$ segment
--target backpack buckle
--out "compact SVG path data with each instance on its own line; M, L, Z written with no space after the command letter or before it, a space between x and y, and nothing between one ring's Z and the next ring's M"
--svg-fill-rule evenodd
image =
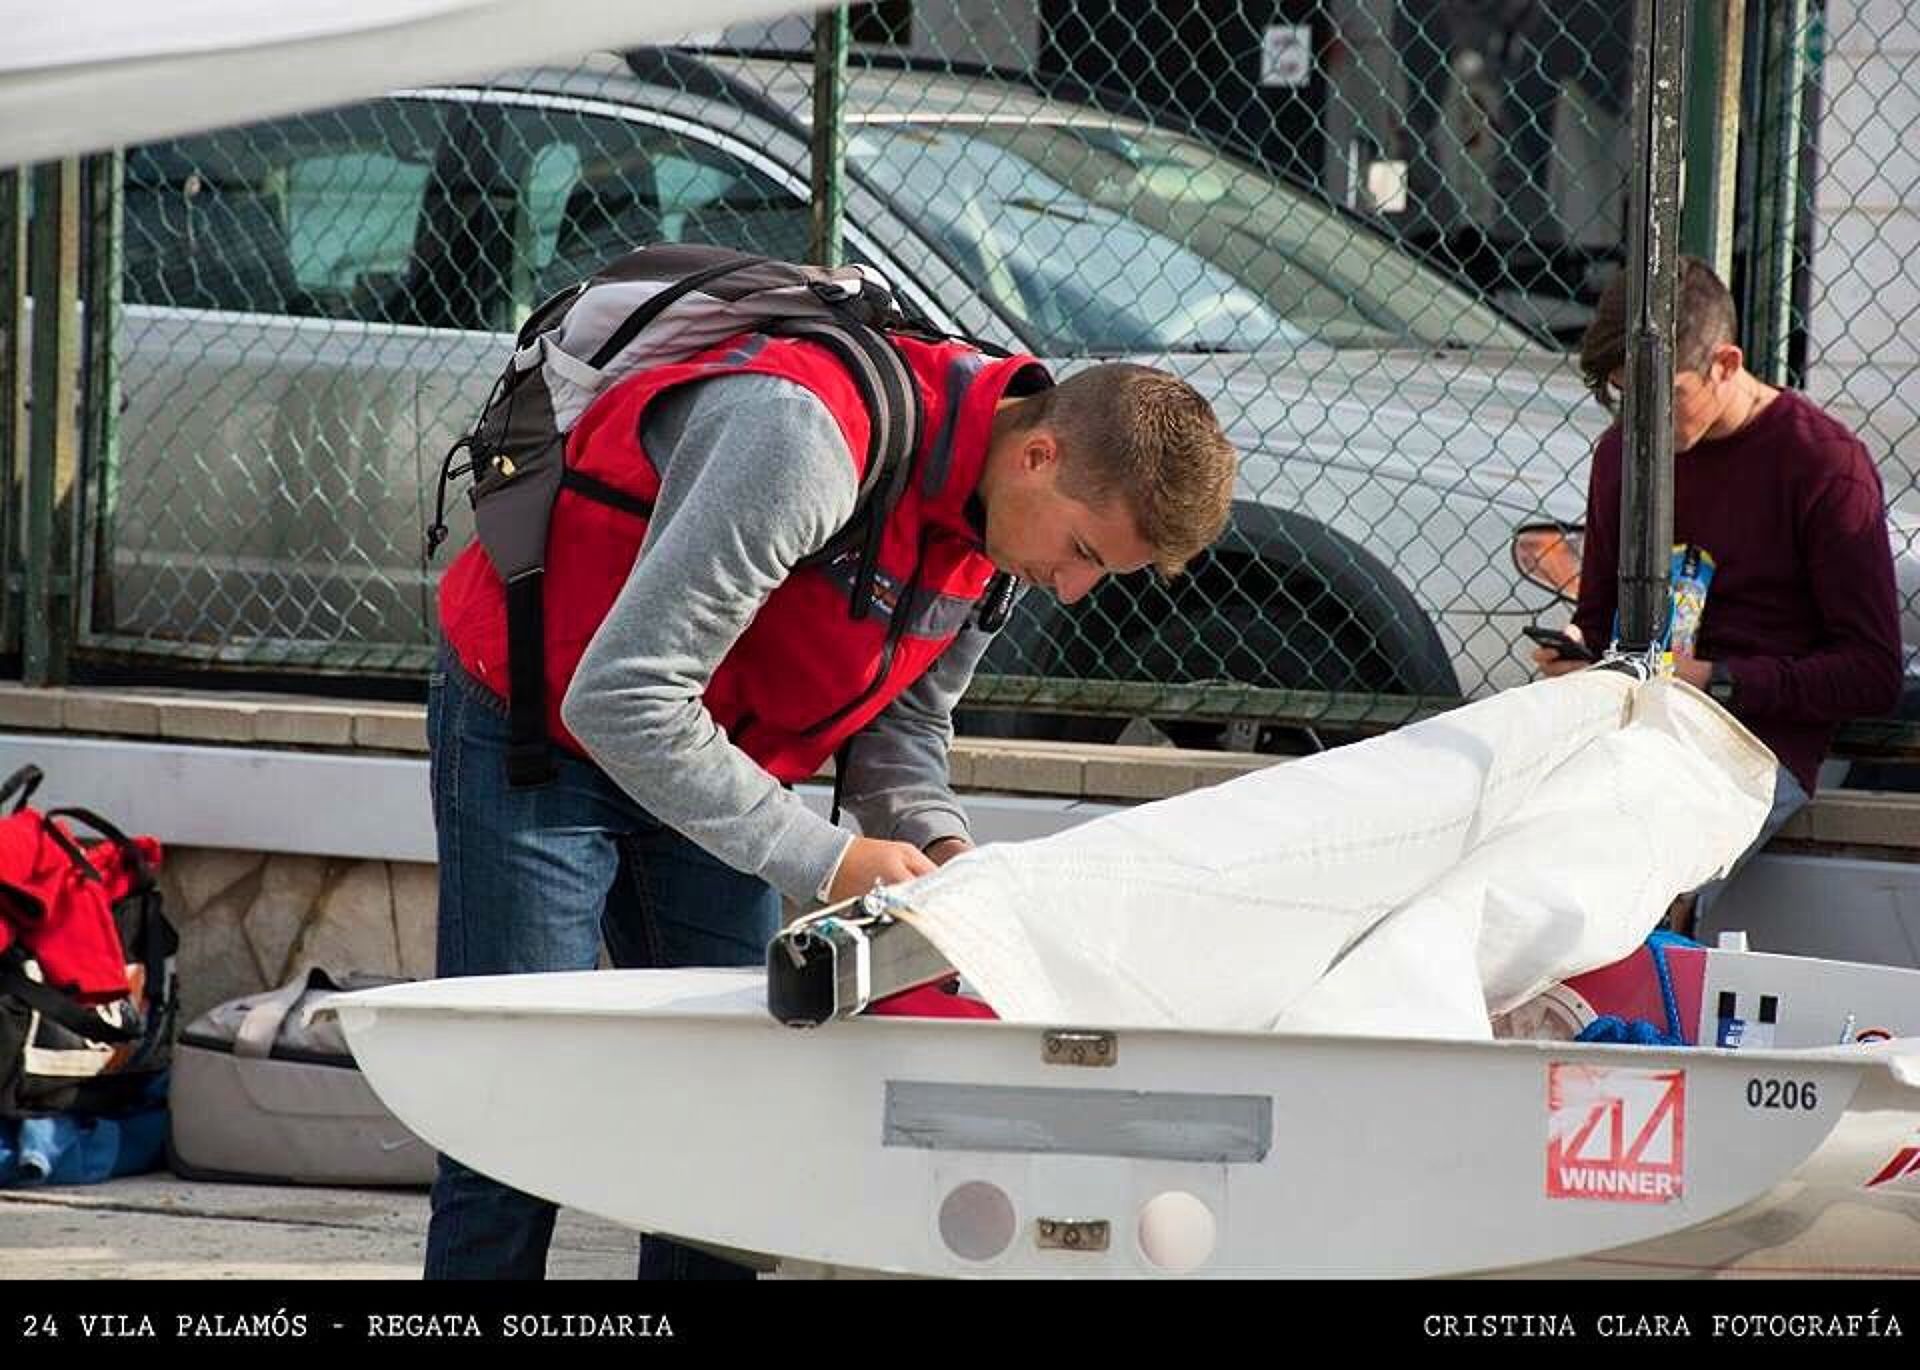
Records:
M810 290L822 301L835 305L844 304L860 296L862 283L825 279L809 281Z
M1010 573L996 572L982 596L976 614L976 625L982 632L997 633L1007 624L1017 595L1017 582Z

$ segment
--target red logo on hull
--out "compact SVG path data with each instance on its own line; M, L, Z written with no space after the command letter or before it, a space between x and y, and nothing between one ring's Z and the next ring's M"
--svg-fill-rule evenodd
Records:
M1680 1198L1684 1192L1685 1070L1643 1070L1554 1063L1549 1066L1549 1106L1546 1189L1547 1197L1618 1202L1666 1203Z
M1911 1145L1901 1148L1878 1173L1866 1182L1864 1187L1870 1188L1892 1183L1906 1177L1920 1174L1920 1146Z

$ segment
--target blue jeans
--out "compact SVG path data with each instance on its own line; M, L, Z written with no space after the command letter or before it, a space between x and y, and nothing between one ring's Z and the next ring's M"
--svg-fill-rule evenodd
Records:
M620 967L759 965L780 921L781 899L767 883L729 867L640 808L598 766L555 748L557 779L537 788L509 789L505 769L508 729L504 703L443 655L429 685L428 729L439 866L437 974L444 976L592 970L604 938L611 962ZM443 1155L432 1195L424 1274L430 1279L471 1278L543 1279L557 1206L513 1190ZM641 1278L751 1278L752 1270L659 1238L642 1237L639 1271Z

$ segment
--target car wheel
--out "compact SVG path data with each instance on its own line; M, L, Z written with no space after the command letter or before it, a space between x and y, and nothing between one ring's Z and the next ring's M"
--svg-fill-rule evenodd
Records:
M984 674L1180 684L1232 682L1270 689L1364 695L1455 694L1455 678L1429 622L1409 600L1381 593L1383 567L1349 583L1306 562L1289 565L1230 552L1198 558L1188 574L1168 584L1141 579L1108 582L1079 606L1067 610L1039 596L1029 596L979 669ZM1316 730L1309 720L1225 722L1155 715L1149 720L1159 732L1180 746L1295 754L1350 739L1355 733ZM955 718L958 729L971 735L1098 743L1117 741L1131 720L1045 713L968 710Z

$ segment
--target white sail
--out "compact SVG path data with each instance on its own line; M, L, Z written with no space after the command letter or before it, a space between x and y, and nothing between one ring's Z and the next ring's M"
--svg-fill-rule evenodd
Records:
M1776 763L1771 753L1710 700L1683 684L1593 670L1504 693L1389 734L1099 819L1039 841L984 848L896 891L913 923L1005 1020L1486 1039L1489 1019L1555 981L1625 957L1659 921L1674 896L1719 874L1754 839L1769 808Z

